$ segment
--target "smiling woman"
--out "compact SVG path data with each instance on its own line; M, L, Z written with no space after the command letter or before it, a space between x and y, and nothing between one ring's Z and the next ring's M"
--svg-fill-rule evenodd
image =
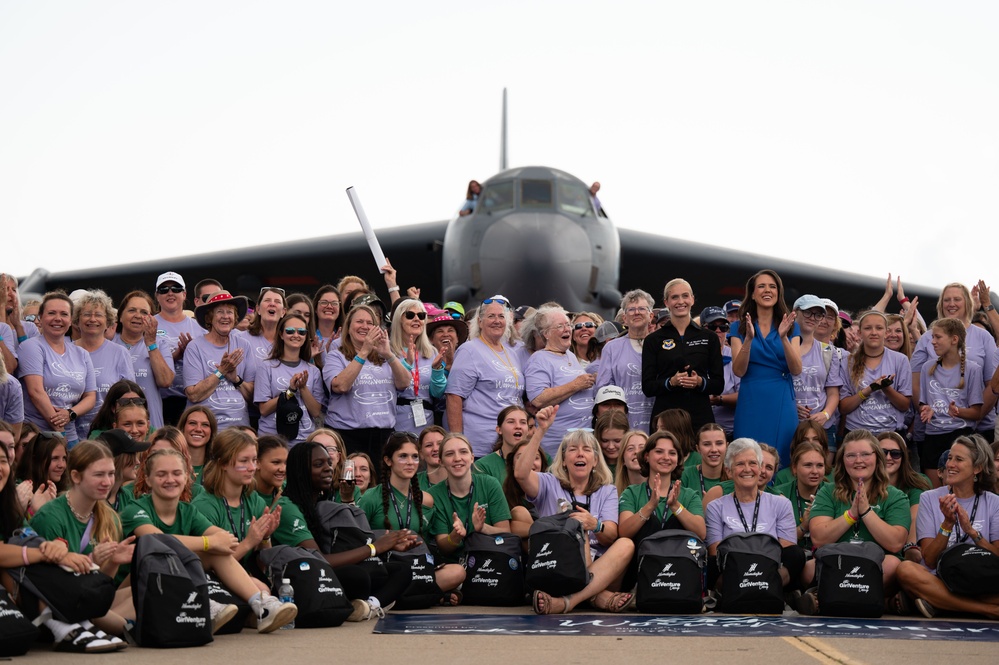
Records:
M151 424L155 429L164 425L160 389L167 389L173 382L175 375L172 353L165 346L161 347L158 343L158 323L153 315L155 304L151 296L143 291L134 291L127 294L120 303L118 313L120 331L113 340L128 350L136 382L142 387L147 399Z
M320 370L310 364L312 344L312 330L305 319L297 314L288 314L278 321L274 346L269 358L258 365L254 385L254 401L260 410L259 433L264 434L280 434L289 442L293 444L303 441L315 430L321 413L321 401L324 397Z

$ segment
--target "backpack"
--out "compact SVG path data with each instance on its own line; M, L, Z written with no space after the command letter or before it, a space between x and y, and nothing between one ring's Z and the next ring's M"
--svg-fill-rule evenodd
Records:
M638 548L637 605L638 612L670 614L698 614L702 611L703 581L707 558L707 547L695 534L689 531L668 529L659 531L643 539Z
M39 635L39 631L28 619L13 602L8 595L6 590L0 585L0 658L8 658L25 654Z
M228 634L233 634L241 632L252 609L248 603L230 592L213 573L206 573L208 585L208 592L210 600L217 602L223 605L236 605L238 609L237 614L214 633L215 635Z
M951 547L941 554L938 560L936 570L937 575L953 594L974 597L999 593L999 558L990 551L970 543L963 543Z
M582 590L589 582L589 574L585 551L586 537L581 524L567 512L563 512L540 518L531 525L528 538L528 559L525 581L529 588L542 591L555 596L565 596Z
M71 572L56 564L37 563L29 566L22 566L8 570L12 578L20 586L22 605L31 617L37 616L38 601L44 602L52 611L54 618L67 623L76 623L104 616L112 606L116 589L114 581L94 567L89 573L83 574ZM17 546L37 547L45 540L28 527L15 532L7 543Z
M880 546L872 542L857 543L834 543L818 548L815 553L819 611L822 615L874 618L882 616L884 609L884 595L882 567L885 554Z
M136 622L131 634L139 646L165 648L198 646L213 642L209 605L208 582L199 558L172 535L162 534L147 534L136 539L131 568L133 602L136 614Z
M740 614L782 614L784 606L782 581L780 577L781 547L777 539L766 533L734 533L722 539L717 548L718 567L722 574L722 594L719 604L720 612Z
M295 628L335 627L342 624L354 609L333 569L323 556L314 550L284 545L277 545L259 551L259 559L272 583L272 591L276 596L283 577L290 579L295 595L295 603L298 608Z
M356 506L332 501L322 501L317 504L317 512L321 530L320 534L313 534L322 553L337 553L347 551L373 543L375 539L374 533L371 529L364 511ZM376 557L369 557L363 563L375 563L380 566L382 561Z
M402 610L425 609L438 604L442 596L442 591L436 582L434 558L425 542L404 552L390 551L383 555L386 561L399 561L410 565L411 579L410 583L396 601L395 608ZM375 531L376 538L384 534L384 530Z
M493 606L515 606L524 604L525 596L525 576L521 558L522 548L521 538L511 533L488 535L474 531L465 540L465 560L466 578L462 587L463 602L470 605Z

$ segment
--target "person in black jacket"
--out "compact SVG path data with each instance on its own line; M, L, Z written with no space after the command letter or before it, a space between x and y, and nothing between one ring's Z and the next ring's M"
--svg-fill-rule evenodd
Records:
M664 291L664 302L670 313L669 319L645 340L642 356L642 389L645 395L656 398L652 410L653 416L669 408L685 409L690 415L695 431L705 423L714 422L709 396L713 394L720 394L725 386L721 348L717 335L692 322L691 313L695 303L692 288L685 280L677 278L667 282Z

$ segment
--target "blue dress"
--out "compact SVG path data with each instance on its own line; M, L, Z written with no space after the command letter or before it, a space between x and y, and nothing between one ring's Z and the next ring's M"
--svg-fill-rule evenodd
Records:
M735 438L746 437L774 446L778 450L782 468L790 464L790 444L799 421L794 397L793 378L787 363L782 343L776 325L772 326L769 334L763 338L758 323L754 321L755 335L752 343L747 371L741 379L735 417L733 434ZM746 342L736 326L728 336ZM795 323L789 338L800 337L799 325Z

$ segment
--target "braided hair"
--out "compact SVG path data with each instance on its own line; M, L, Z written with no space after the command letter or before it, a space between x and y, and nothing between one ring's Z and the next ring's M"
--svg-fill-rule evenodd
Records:
M389 502L392 490L391 479L391 467L390 462L392 458L405 444L410 443L419 451L417 438L411 433L407 432L393 432L388 438L382 450L381 469L382 480L381 485L382 504L384 520L383 527L387 530L393 530L389 519ZM419 524L422 531L423 519L423 493L416 474L410 479L410 490L411 500L415 505ZM403 529L409 528L409 525L400 524L398 528Z
M942 318L935 321L931 324L931 329L939 329L945 336L958 338L958 352L960 363L960 381L957 389L963 389L965 384L966 356L966 330L963 323L959 320L955 318ZM939 356L935 364L931 365L928 370L928 374L932 376L937 366L942 366L944 360L943 356Z
M286 486L283 495L293 502L301 512L311 533L315 535L322 533L317 506L319 501L334 499L332 492L324 492L313 487L312 482L312 472L311 468L313 451L320 450L328 456L325 447L319 443L306 441L298 444L291 448L288 457L286 468ZM318 502L314 496L318 492Z

